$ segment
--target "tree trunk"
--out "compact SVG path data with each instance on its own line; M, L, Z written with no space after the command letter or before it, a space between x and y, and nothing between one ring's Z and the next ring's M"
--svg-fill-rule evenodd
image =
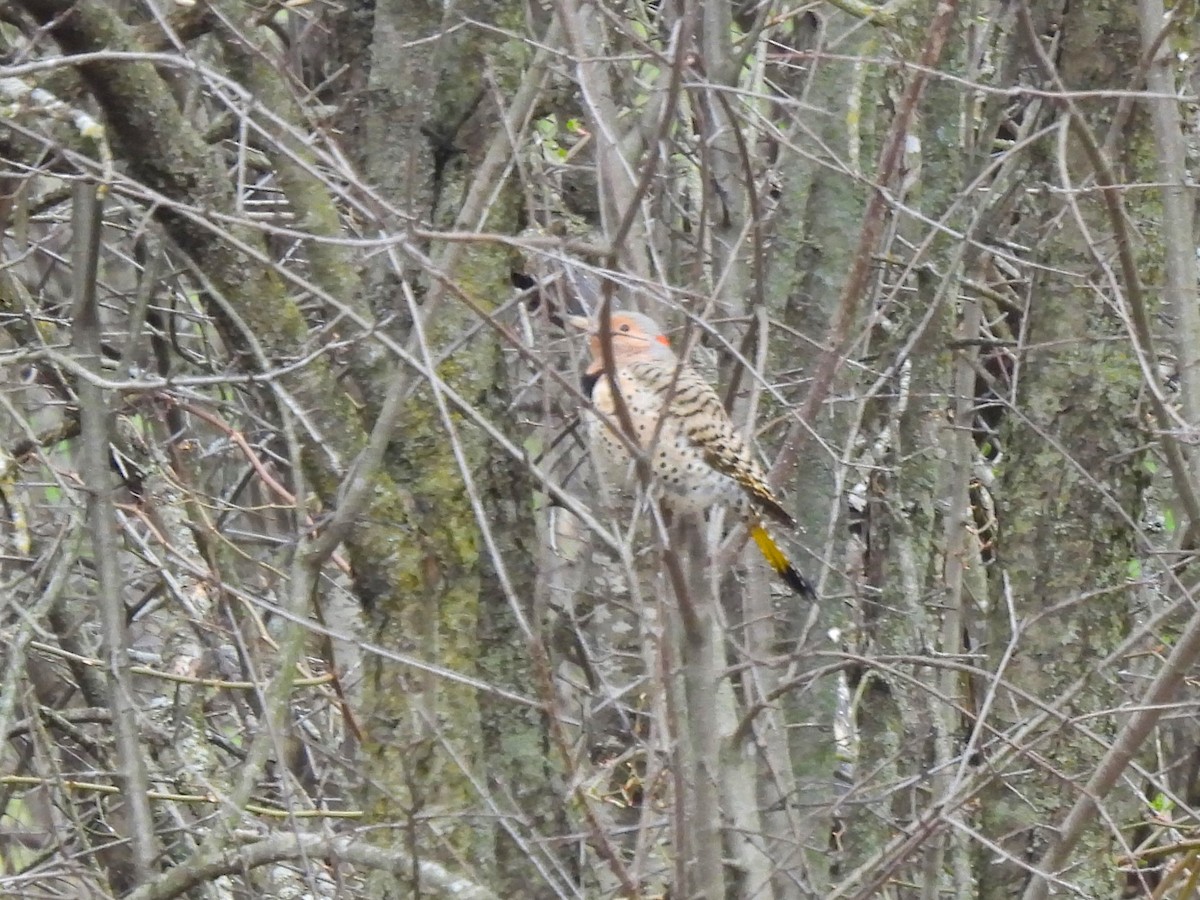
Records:
M998 508L1000 543L992 594L988 663L996 684L987 724L1002 740L990 739L985 755L1004 754L982 807L981 827L998 848L980 852L978 874L983 898L1019 897L1034 865L1055 835L1051 828L1069 809L1121 723L1111 712L1128 699L1124 684L1098 665L1120 647L1131 625L1130 561L1134 556L1146 478L1141 424L1134 414L1141 386L1138 362L1124 339L1123 321L1095 295L1092 284L1104 277L1114 228L1127 229L1128 222L1113 223L1099 199L1082 195L1068 197L1061 228L1043 212L1021 210L1024 240L1036 249L1022 327L1028 352L1014 363L1019 416L1012 417L1004 434ZM1055 28L1058 71L1070 91L1109 86L1135 67L1139 53L1133 8L1071 5ZM1081 895L1098 898L1120 896L1122 885L1110 862L1124 842L1109 826L1089 832L1060 874ZM1093 174L1077 135L1063 136L1028 178L1072 189ZM1122 786L1105 803L1110 823L1129 822L1140 800ZM1014 38L1030 65L1037 65L1030 38L1018 22ZM1109 117L1088 116L1093 128L1103 129ZM1130 142L1117 140L1118 154L1129 152ZM1061 185L1064 169L1075 185Z

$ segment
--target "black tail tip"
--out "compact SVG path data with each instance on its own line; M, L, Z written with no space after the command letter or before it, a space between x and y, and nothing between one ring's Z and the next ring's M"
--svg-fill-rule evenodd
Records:
M779 573L784 582L796 593L805 599L814 600L818 599L813 584L795 568L789 565Z

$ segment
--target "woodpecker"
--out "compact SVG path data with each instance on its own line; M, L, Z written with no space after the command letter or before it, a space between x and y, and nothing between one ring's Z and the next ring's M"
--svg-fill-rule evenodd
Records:
M633 433L627 436L645 453L649 467L676 509L695 512L717 505L731 506L744 518L751 537L770 566L791 589L803 597L816 598L813 586L791 562L765 527L764 516L793 529L796 523L767 482L765 472L730 419L714 388L694 369L676 356L661 329L649 316L633 312L614 312L611 316L610 338L614 367L612 373L619 388ZM606 376L599 320L570 315L566 322L589 333L590 360L583 377L583 388L598 415L587 415L589 436L605 458L628 471L631 459L627 444L618 432L622 428L610 379Z

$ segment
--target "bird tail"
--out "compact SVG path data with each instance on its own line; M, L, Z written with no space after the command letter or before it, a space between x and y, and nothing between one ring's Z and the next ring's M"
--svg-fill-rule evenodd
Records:
M815 599L816 595L814 587L791 562L775 540L760 521L750 521L748 525L750 534L765 560L781 579L797 594L808 599Z

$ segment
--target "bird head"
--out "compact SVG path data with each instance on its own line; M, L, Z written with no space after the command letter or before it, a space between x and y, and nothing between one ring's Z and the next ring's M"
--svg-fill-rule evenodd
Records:
M611 316L611 342L614 361L618 364L649 360L674 361L675 357L668 340L656 322L648 316L634 312L614 312ZM569 316L566 321L573 326L588 332L590 350L593 364L602 364L603 354L599 317Z

